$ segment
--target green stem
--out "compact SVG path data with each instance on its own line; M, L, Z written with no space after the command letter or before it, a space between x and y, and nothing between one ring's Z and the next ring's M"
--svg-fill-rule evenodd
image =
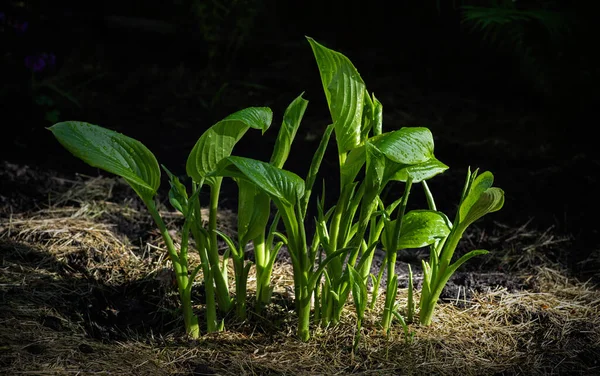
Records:
M412 187L412 178L409 177L407 181L400 205L397 214L397 218L393 232L392 243L387 251L387 268L388 272L387 277L386 304L382 320L382 325L386 333L389 328L391 323L392 313L394 306L394 299L390 299L390 291L392 284L392 279L395 275L395 265L397 254L398 242L402 225L403 218L405 213L409 195ZM393 295L395 297L395 291Z
M175 272L182 308L186 333L193 338L198 338L200 333L197 319L193 313L191 299L191 289L187 288L191 282L188 276L187 259L179 257L171 237L169 234L165 224L157 210L153 200L144 201L164 240Z
M301 341L307 341L310 337L310 333L309 329L310 325L310 305L311 295L308 290L308 286L304 285L299 289L300 293L297 298L299 302L297 306L298 312L298 322L297 335Z
M395 301L395 294L391 291L393 282L392 282L395 272L396 252L390 252L388 251L386 256L387 266L387 281L386 298L382 320L382 326L386 334L390 327L391 323L393 308Z
M329 250L330 254L336 251L345 240L340 238L340 228L341 230L344 215L347 215L346 208L348 204L349 197L353 186L349 184L342 188L340 197L336 205L330 225L329 236ZM343 271L343 260L339 256L328 264L327 269L331 283L328 294L339 293L340 282ZM327 305L323 312L322 322L327 326L331 320L335 320L336 313L341 309L333 305L338 305L333 297L329 297L325 300Z
M241 320L245 320L247 316L246 307L247 276L243 258L234 258L235 267L236 273L236 314L237 318Z
M430 292L421 306L419 317L421 324L427 326L431 324L434 310L440 295L450 276L446 271L449 266L451 260L454 252L465 230L460 224L455 224L443 245L438 264L436 265L436 270L432 270L432 280L430 286Z
M220 176L211 187L210 194L209 220L208 227L208 231L210 239L209 243L208 254L211 269L216 289L216 298L220 310L225 313L230 311L232 306L232 300L229 295L229 289L227 279L227 271L226 267L221 270L217 244L217 234L214 230L216 229L219 196L222 179ZM198 208L198 213L200 216L200 212Z
M196 242L197 250L201 260L201 265L203 273L206 298L207 333L211 333L218 330L214 286L214 280L212 271L208 259L206 239L201 233L197 227L192 226L192 234ZM200 226L198 222L196 226Z
M257 238L253 239L254 250L255 252L257 288L257 302L258 304L257 309L260 311L265 306L269 304L271 299L270 292L270 282L272 270L269 266L269 263L271 256L266 247L264 233L261 233Z
M296 310L298 317L297 335L303 341L307 341L310 336L309 328L310 320L310 304L312 291L309 288L309 278L313 265L314 260L309 260L308 255L307 244L303 224L298 222L298 218L300 217L301 209L297 203L296 209L275 200L275 202L282 215L288 238L288 250L292 256L292 260L294 272L294 286Z

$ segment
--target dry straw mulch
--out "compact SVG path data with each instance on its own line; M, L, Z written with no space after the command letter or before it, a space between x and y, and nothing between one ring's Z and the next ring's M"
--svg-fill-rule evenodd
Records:
M315 327L310 341L304 344L294 338L295 319L289 291L292 282L290 265L284 262L277 263L273 279L275 286L274 303L260 315L252 315L245 323L226 316L226 331L191 341L184 338L165 249L148 216L135 200L110 201L114 190L120 185L111 179L103 180L84 179L76 182L46 209L12 212L4 208L0 221L0 374L114 374L156 375L173 374L200 375L327 374L408 374L478 375L499 374L592 374L600 372L600 291L594 286L570 277L556 264L541 264L513 270L527 288L512 290L491 286L485 291L473 292L467 300L460 297L438 306L432 327L410 324L408 336L397 323L387 338L377 326L379 309L367 313L358 351L352 352L355 316L350 305L340 324L326 329ZM202 320L202 287L200 281L194 293ZM220 222L226 231L233 231L231 215L224 215ZM182 218L164 211L174 230ZM406 289L400 289L398 299L402 307L406 302ZM254 281L250 278L249 287L251 299ZM533 257L534 247L523 251Z

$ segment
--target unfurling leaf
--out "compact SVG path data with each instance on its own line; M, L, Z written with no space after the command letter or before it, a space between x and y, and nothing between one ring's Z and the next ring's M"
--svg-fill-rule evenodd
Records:
M169 178L169 183L171 187L168 194L169 200L172 206L177 210L186 216L188 212L188 196L187 191L185 187L180 181L177 176L173 175L163 164L162 166Z
M283 121L280 128L276 142L274 146L273 152L270 163L276 167L282 168L287 159L294 139L308 104L307 100L303 99L301 94L289 105L284 114Z
M501 209L504 203L504 190L492 186L494 179L492 172L487 171L476 177L472 182L469 182L469 188L463 200L460 205L459 212L459 223L464 229L480 218L489 213L497 211Z

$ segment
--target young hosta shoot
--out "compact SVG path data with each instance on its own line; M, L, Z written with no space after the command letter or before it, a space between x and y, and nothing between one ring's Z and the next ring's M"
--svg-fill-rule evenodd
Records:
M232 305L228 290L225 260L221 264L218 253L216 238L216 221L218 197L222 178L207 175L213 171L221 160L230 155L234 146L248 129L253 128L266 131L271 123L272 113L269 108L246 108L233 114L208 129L199 139L188 158L187 167L188 174L194 179L192 194L189 198L185 187L177 178L166 169L171 187L169 194L169 200L174 207L184 215L185 220L182 231L182 244L178 252L153 200L160 184L160 168L154 155L140 142L117 132L87 123L74 121L59 123L49 128L60 143L74 155L90 165L117 175L125 179L143 201L161 232L174 268L182 305L186 333L193 337L198 337L200 332L197 318L192 312L191 291L193 281L201 268L203 272L207 299L207 330L211 332L221 329L216 320L215 297L223 311L228 311ZM200 189L205 182L211 189L211 200L208 230L203 228L198 195ZM201 260L201 266L189 271L188 258L188 243L190 231L194 237ZM243 275L247 270L236 270L237 274Z
M49 128L57 139L68 151L88 164L117 175L125 179L143 201L157 225L165 242L174 269L183 312L186 333L192 337L198 337L200 331L197 318L192 312L191 293L193 278L191 278L185 253L187 246L182 244L181 252L177 251L170 235L155 205L154 198L160 184L160 168L154 155L140 142L117 132L87 123L71 121L58 123ZM190 217L186 214L186 224L190 223ZM181 202L181 196L177 202Z
M487 171L478 176L477 170L472 173L469 168L458 211L454 222L448 235L431 247L430 261L423 261L423 270L424 276L420 302L420 311L419 315L420 323L424 325L431 325L433 312L442 291L448 280L461 265L473 257L488 253L484 250L474 250L464 255L451 264L452 257L460 239L468 226L486 214L500 210L504 203L504 193L502 189L493 186L493 174ZM428 196L428 201L432 204L433 198L427 188L425 191Z
M286 244L292 260L296 311L298 315L298 337L305 342L310 336L309 329L311 305L311 299L317 283L326 265L339 255L348 252L348 249L342 249L327 257L315 271L314 266L316 254L315 248L310 249L307 244L305 229L303 221L301 198L305 195L306 182L296 174L276 167L268 163L244 157L232 156L223 160L214 176L227 176L232 178L245 180L253 184L264 193L268 195L277 207L283 221L286 231Z
M349 276L350 283L352 287L352 294L356 311L357 319L357 323L356 334L354 340L353 348L354 352L357 348L361 337L362 322L364 318L364 314L367 306L367 287L365 282L361 275L350 264L348 267L349 272Z
M254 184L244 179L234 179L238 186L239 195L238 204L238 241L237 245L226 234L218 233L226 241L233 257L234 267L236 271L236 313L239 319L246 319L246 290L247 280L250 264L244 262L244 249L247 243L253 242L255 255L257 290L257 309L260 310L270 302L272 290L270 282L275 259L283 243L273 244L272 230L266 238L266 230L270 215L270 198ZM285 112L283 120L273 152L270 164L278 168L283 166L288 157L292 143L308 103L301 95L290 104ZM279 220L275 220L270 227L274 230Z
M398 286L393 284L397 277L395 273L396 253L398 250L410 248L419 248L432 244L448 235L449 231L447 217L443 214L439 212L426 210L414 210L404 214L408 197L412 183L412 179L409 179L398 212L397 219L386 223L383 232L382 239L383 247L386 252L386 258L388 273L388 286L386 296L385 308L382 319L382 328L387 332L390 327L395 304L393 297Z
M329 49L308 38L317 63L335 131L340 171L340 194L330 218L325 219L322 215L318 220L318 227L324 229L319 241L328 256L345 247L353 247L345 267L343 254L329 264L327 270L320 310L322 325L338 322L344 305L351 289L348 265L355 266L359 256L366 259L358 270L365 284L370 272L373 252L367 255L364 251L379 241L382 226L372 223L379 196L389 181L406 181L409 172L417 181L428 179L448 168L435 158L433 152L433 137L427 128L403 128L394 132L382 133L382 105L374 96L367 93L365 85L356 69L344 55ZM364 181L357 180L358 173L364 169Z
M200 190L205 183L210 189L210 197L208 230L208 239L201 232L201 222L197 221L196 226L192 227L192 233L197 243L206 245L211 274L214 281L217 302L221 311L228 312L232 306L232 302L229 291L226 263L226 256L221 264L218 253L216 225L219 199L222 177L209 175L217 169L218 163L230 155L235 145L250 128L261 130L263 134L270 126L272 119L272 111L265 107L252 107L236 112L217 123L203 133L191 151L186 164L186 171ZM247 271L243 261L243 248L240 252L234 254L234 264L238 291L238 303L245 304L245 284ZM196 214L200 219L200 206L198 201L195 206ZM237 314L243 316L243 306Z

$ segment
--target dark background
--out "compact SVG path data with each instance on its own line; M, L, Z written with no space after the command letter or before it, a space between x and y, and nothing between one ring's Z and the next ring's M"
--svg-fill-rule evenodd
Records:
M384 105L384 132L406 126L428 126L436 140L436 156L452 168L430 183L441 208L453 214L468 165L492 171L508 197L503 211L490 215L482 225L530 226L574 237L568 261L573 270L588 272L581 262L598 249L596 217L599 163L595 147L598 72L598 28L592 7L583 1L412 1L398 2L316 1L288 2L271 0L209 1L37 1L11 2L0 7L0 61L2 132L0 160L68 173L99 174L68 154L45 128L58 121L81 120L117 130L141 141L172 171L184 175L186 157L202 131L234 111L251 106L270 106L275 114L272 129L263 136L248 133L234 152L264 160L269 158L279 122L287 105L303 91L310 103L286 168L304 175L322 132L330 120L313 56L304 36L311 36L319 42L348 56L361 74L367 86ZM323 170L326 181L335 187L337 158L332 143ZM225 188L223 206L235 206L235 188ZM3 190L14 188L4 183Z

